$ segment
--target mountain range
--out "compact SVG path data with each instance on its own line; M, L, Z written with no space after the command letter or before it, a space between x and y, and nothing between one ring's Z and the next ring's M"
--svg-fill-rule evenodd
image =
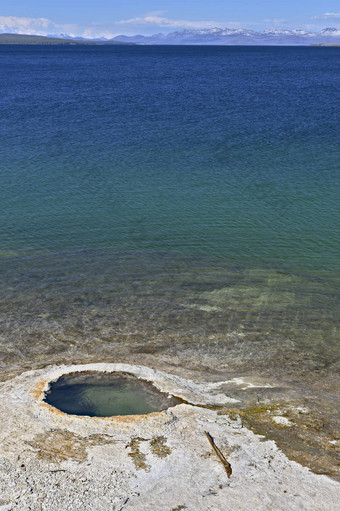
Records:
M325 43L340 43L340 29L334 28L326 28L319 32L310 32L302 30L279 30L275 29L258 32L246 29L236 29L220 28L216 28L197 30L185 30L172 32L167 34L159 33L151 36L139 35L131 36L119 35L111 39L99 38L93 40L104 42L114 41L147 45L305 45ZM52 37L58 37L72 39L71 37L65 34L54 35ZM82 38L73 38L79 40L85 40Z
M215 27L211 29L175 31L167 34L159 33L151 36L139 35L132 36L120 35L110 38L103 37L90 39L82 37L76 37L65 34L51 34L47 36L40 36L27 34L7 33L0 33L0 44L86 44L102 45L123 44L156 45L254 45L268 46L289 45L295 46L300 45L333 45L338 46L340 42L340 29L334 28L326 28L319 32L310 32L302 30L279 30L275 29L258 32L246 29L232 29Z

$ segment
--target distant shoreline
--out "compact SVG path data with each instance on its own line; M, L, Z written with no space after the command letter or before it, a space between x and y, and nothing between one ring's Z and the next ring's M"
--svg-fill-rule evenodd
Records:
M312 44L309 46L317 46L321 47L319 46L326 47L324 46L329 47L340 47L340 43L318 43L316 44Z
M70 39L64 39L45 36L41 36L18 34L12 34L8 33L6 34L0 34L0 45L11 45L9 44L18 45L42 45L85 46L93 45L97 46L118 45L130 46L134 46L137 44L131 42L109 41L78 40Z

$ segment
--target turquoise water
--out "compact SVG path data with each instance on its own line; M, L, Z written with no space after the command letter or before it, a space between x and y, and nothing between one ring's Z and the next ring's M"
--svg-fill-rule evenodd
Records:
M338 72L340 59L338 48L173 47L36 47L0 46L1 133L0 148L0 269L2 273L0 359L3 377L23 369L61 362L124 361L150 365L201 380L247 377L272 384L276 391L253 390L253 399L282 397L309 406L328 420L324 432L333 440L338 408L339 320L339 94ZM227 393L244 398L245 393L231 386Z

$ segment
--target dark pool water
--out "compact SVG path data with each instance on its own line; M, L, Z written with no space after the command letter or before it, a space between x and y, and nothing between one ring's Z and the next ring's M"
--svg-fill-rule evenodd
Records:
M75 373L64 376L52 383L45 397L45 401L49 404L68 414L102 417L107 417L121 415L136 415L162 411L181 402L177 399L161 392L151 383L126 374L112 373L87 372L85 373Z

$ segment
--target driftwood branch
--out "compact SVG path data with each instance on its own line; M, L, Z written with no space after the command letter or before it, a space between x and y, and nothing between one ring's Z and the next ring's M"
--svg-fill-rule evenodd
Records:
M209 432L205 431L205 433L215 453L223 465L227 474L227 475L229 479L232 473L232 469L230 464L226 459L220 450L216 445L213 438Z

